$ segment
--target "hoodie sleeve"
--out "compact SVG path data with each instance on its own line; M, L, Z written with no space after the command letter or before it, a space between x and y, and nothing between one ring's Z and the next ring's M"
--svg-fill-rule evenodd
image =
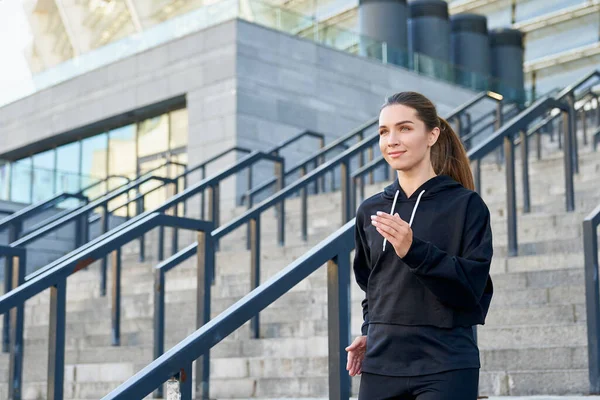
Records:
M371 267L369 262L370 258L369 248L367 243L363 226L363 217L361 212L357 212L357 215L355 223L355 251L353 267L355 275L355 278L359 286L365 293L365 297L361 304L363 309L363 319L364 321L361 327L361 331L362 335L367 335L367 331L369 322L368 317L368 301L366 296L368 280L370 273Z
M422 283L427 287L442 301L456 308L473 309L479 304L485 289L489 274L493 250L489 209L478 195L472 195L466 210L465 224L462 230L461 256L452 256L429 242L413 237L413 243L403 260Z

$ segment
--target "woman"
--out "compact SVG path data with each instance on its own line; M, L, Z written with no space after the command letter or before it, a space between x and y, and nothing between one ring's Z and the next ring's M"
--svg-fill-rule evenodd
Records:
M439 117L433 104L420 93L404 92L389 97L379 116L380 149L386 161L397 173L397 180L383 191L365 200L358 209L355 228L356 248L353 266L357 283L367 294L362 304L364 321L361 335L348 348L348 370L351 376L362 374L358 400L473 400L477 398L480 362L473 326L484 323L494 290L489 274L493 248L489 209L474 190L473 178L465 151L458 137L445 120Z

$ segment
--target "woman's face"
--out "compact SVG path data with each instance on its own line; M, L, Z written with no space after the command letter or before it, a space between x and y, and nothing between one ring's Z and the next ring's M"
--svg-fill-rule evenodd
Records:
M396 104L385 107L381 110L379 118L379 144L382 155L390 166L395 170L407 171L423 164L424 162L429 160L429 149L436 141L439 135L439 128L434 128L432 132L427 129L423 121L417 118L416 110L407 106Z

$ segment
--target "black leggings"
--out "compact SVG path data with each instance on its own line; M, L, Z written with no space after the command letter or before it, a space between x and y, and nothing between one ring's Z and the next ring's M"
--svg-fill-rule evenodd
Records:
M479 376L479 368L453 370L429 375L405 377L385 376L362 372L358 400L477 400Z

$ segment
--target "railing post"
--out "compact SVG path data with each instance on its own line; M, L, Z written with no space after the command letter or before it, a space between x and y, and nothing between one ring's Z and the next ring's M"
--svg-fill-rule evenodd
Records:
M561 151L563 148L563 138L565 137L564 132L565 128L564 127L564 123L562 123L559 119L557 122L557 128L558 146Z
M285 199L282 199L276 207L278 216L278 241L280 246L284 246L285 242ZM277 182L276 185L276 190L277 192L283 189L284 185L284 164L283 159L280 161L275 163L275 170Z
M357 206L358 202L356 187L357 186L356 181L357 177L352 178L352 186L355 190L352 190L350 195L351 197L351 202L350 200L351 206L351 210L353 211L352 216L355 217L356 215ZM365 199L361 197L361 201Z
M577 117L575 107L575 98L573 93L567 96L567 101L569 106L570 112L570 119L568 127L570 143L569 144L572 155L573 169L575 174L579 173L578 147L577 128ZM565 144L565 149L567 148Z
M536 151L537 159L538 161L542 159L542 129L539 129L536 133Z
M251 229L250 224L247 224L246 246L247 250L251 250L251 238L250 240L251 234ZM253 194L249 193L247 199L248 205L247 209L249 210L253 208L254 203L254 199Z
M587 131L587 124L585 107L583 106L582 105L581 116L581 121L583 133L583 142L584 146L587 146L588 144Z
M20 306L15 307L10 311L11 321L11 339L9 365L9 369L8 398L14 400L21 400L22 392L22 379L23 365L24 343L23 339L24 321L24 302ZM24 252L18 259L13 259L13 287L17 287L23 284L25 279L26 257Z
M327 272L328 316L329 382L329 400L348 400L350 396L350 379L345 367L347 360L347 355L345 349L350 344L350 334L349 330L350 318L350 266L349 253L347 249L343 249L333 260L328 261Z
M203 220L205 219L205 191L204 189L201 193L200 212L200 219ZM204 180L205 178L206 171L204 166L203 165L200 169L201 173L201 180ZM209 203L209 207L210 209L210 198L212 198L212 190L210 187L206 190L210 190ZM209 215L212 217L211 211L209 210Z
M598 239L597 232L592 220L588 219L583 222L584 255L585 261L585 287L588 343L588 355L590 390L590 394L596 394L600 393L600 298L598 274L599 265L598 254Z
M158 252L157 256L157 260L159 261L163 261L164 259L164 243L165 229L163 225L158 226L158 235L157 252Z
M359 169L363 167L364 165L364 151L360 151L358 155L359 157L358 163L358 167ZM364 195L365 178L363 174L359 177L360 183L360 187L361 195ZM361 131L358 136L359 140L360 143L364 138L364 131ZM342 223L345 223L347 221L342 220ZM343 177L343 172L342 174L342 179Z
M341 206L342 212L342 224L350 221L352 217L351 216L352 214L350 201L351 189L351 181L350 177L349 164L348 160L346 160L341 163L341 186L342 202Z
M475 191L481 195L481 159L479 158L475 160L474 173L474 181Z
M212 283L214 276L214 256L210 230L205 232L199 231L197 240L198 244L197 259L197 291L196 295L197 299L196 320L196 328L198 329L210 321L211 313L211 293ZM205 354L196 360L196 380L195 389L196 399L209 400L210 366L210 349Z
M104 256L101 262L100 293L101 297L106 295L107 278L107 265L108 261L106 256ZM109 225L109 220L108 203L106 203L102 206L101 229L101 235L107 233Z
M518 256L517 226L516 205L516 192L515 169L514 145L512 136L510 135L504 138L505 165L506 179L506 194L508 234L508 256Z
M572 211L575 209L574 198L574 188L573 175L574 163L572 157L573 157L573 153L571 149L572 141L570 138L570 134L572 122L572 111L563 111L563 129L562 129L564 136L564 151L563 149L564 157L565 181L566 207L566 211Z
M520 131L521 147L521 158L522 168L523 202L523 213L530 213L530 196L529 173L529 165L528 161L529 149L529 142L527 133L524 129Z
M251 279L250 290L252 291L260 285L260 215L256 215L254 218L250 219L251 233ZM258 339L260 336L259 313L256 316L252 318L250 326L251 332L251 338Z
M139 239L139 261L144 263L145 259L145 234L142 234ZM145 206L145 197L143 196L137 200L137 215L139 215L144 212Z
M368 149L368 161L371 162L373 161L374 157L374 150L373 146L370 146ZM369 174L369 183L370 185L374 185L375 181L374 176L374 172L372 169ZM364 191L362 194L362 195L364 199Z
M112 311L111 315L112 319L112 346L120 346L120 325L121 303L121 247L112 252L111 256L112 258L111 262L113 279L112 282Z
M13 288L13 256L6 256L4 266L4 293L10 292ZM9 311L3 314L3 320L2 345L2 352L7 353L10 351L10 313Z
M154 334L153 359L155 360L164 353L165 315L165 275L162 269L157 268L154 272L154 314L153 318L154 328ZM153 393L153 398L163 398L164 389L162 384Z
M301 189L301 230L302 240L306 242L308 235L307 233L308 229L308 219L307 215L308 199L307 189L306 186ZM302 177L306 175L306 166L302 166L300 173Z
M50 319L49 324L48 363L47 396L47 400L63 400L64 378L65 337L66 307L66 289L67 283L65 279L50 288Z
M171 254L174 255L177 253L178 249L178 230L175 226L172 229L172 240L171 244L172 250ZM174 196L176 196L179 192L179 186L177 180L175 180L174 183ZM179 212L178 207L179 209L179 204L175 204L173 207L173 214L174 216L178 216Z

